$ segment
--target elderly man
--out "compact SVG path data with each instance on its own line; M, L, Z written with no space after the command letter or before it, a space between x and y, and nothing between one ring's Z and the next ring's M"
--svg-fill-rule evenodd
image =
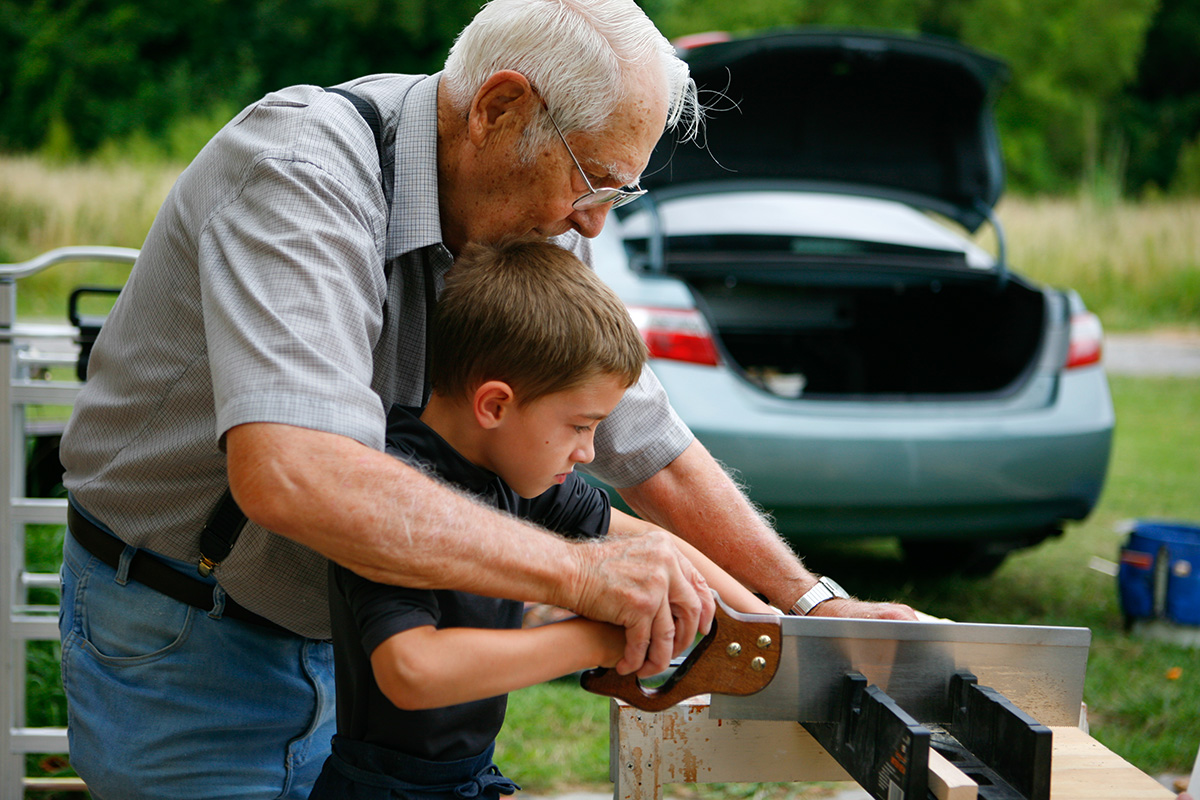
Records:
M685 66L632 0L493 0L462 33L439 76L370 76L343 86L377 108L382 124L382 160L368 126L346 97L306 85L267 95L228 124L180 177L150 231L138 263L99 340L62 449L72 503L71 532L64 549L63 658L73 765L101 798L305 797L328 751L334 720L325 557L375 580L556 604L628 629L622 672L654 673L709 625L714 606L702 578L662 533L614 535L599 544L574 544L479 506L383 453L385 407L424 400L425 320L446 269L465 242L535 232L584 256L613 204L628 198L663 129L696 125L695 90ZM760 518L671 410L649 370L602 429L595 467L644 517L685 537L780 607L844 615L910 617L908 607L858 602L808 572ZM233 551L205 577L197 575L202 529L228 487L248 521ZM213 527L236 530L226 503Z

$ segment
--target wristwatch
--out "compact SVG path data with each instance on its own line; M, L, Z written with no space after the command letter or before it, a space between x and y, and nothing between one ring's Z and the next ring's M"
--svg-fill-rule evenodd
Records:
M828 577L821 577L816 584L797 600L790 610L791 615L807 616L812 610L825 601L836 598L849 598L849 594L836 582Z

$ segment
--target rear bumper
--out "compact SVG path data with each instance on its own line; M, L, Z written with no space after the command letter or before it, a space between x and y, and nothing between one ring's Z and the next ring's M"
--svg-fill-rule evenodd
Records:
M1098 501L1107 472L1114 418L1106 377L1101 367L1082 368L1059 376L1052 403L1037 409L1019 409L1013 399L964 403L859 403L783 401L763 395L723 370L656 362L654 367L679 413L716 458L736 473L756 502L774 515L780 531L795 536L962 535L1032 529L1086 516Z

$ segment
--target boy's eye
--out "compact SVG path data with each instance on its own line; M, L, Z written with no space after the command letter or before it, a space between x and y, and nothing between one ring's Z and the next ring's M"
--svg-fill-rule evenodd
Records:
M586 426L581 426L577 425L574 426L575 432L580 434L588 432L592 429L590 425Z

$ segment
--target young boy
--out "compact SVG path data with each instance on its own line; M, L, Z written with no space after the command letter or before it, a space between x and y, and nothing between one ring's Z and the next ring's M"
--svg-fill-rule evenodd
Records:
M586 483L572 468L592 460L594 431L638 378L646 358L645 346L619 298L573 255L547 242L524 239L493 246L468 246L450 273L432 321L430 365L432 394L425 410L394 407L389 415L388 452L440 477L482 501L561 534L582 540L649 526L610 507L605 492ZM377 584L331 563L330 584L337 690L338 735L310 798L411 798L415 800L493 799L519 788L492 764L493 743L502 725L508 692L590 667L615 665L624 653L624 629L580 618L521 630L523 603L456 592ZM729 605L747 611L765 611L769 608L682 541L680 547Z

